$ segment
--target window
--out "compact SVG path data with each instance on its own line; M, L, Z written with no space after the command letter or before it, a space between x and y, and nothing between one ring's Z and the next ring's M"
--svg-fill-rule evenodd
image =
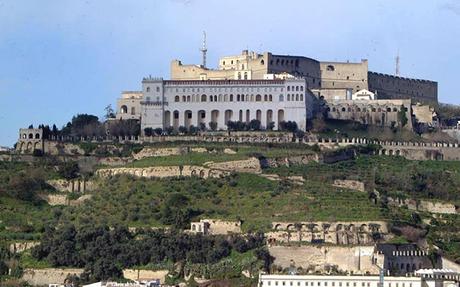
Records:
M182 102L186 102L186 96L182 96Z
M156 92L160 92L160 89L157 85L156 90Z
M290 91L290 86L287 86L287 91Z
M257 94L256 97L256 101L259 102L263 99L262 98L260 94Z
M244 72L244 79L247 80L248 78L247 72Z
M326 69L328 71L334 71L335 69L336 68L332 65L328 65Z
M270 93L269 98L270 103L272 100L272 95Z
M225 61L223 61L223 65L225 65Z
M147 87L146 90L147 93L150 92L150 87Z
M261 65L264 65L264 61L263 58L260 62Z
M268 101L268 97L266 93L264 96L264 101Z
M287 101L290 101L290 94L288 94L287 97Z
M230 102L233 102L233 94L230 94Z
M131 115L135 115L135 107L131 107Z
M201 96L201 102L206 102L207 98L206 100L206 95L204 94L202 95Z
M299 101L299 96L300 95L296 94L296 101Z
M281 93L279 96L279 102L283 102L284 101L284 97Z
M299 91L299 86L296 86L296 91Z

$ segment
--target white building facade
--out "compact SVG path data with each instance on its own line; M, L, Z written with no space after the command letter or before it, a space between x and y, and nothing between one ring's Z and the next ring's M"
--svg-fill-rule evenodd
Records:
M217 125L217 129L227 130L227 121L239 121L248 123L252 120L259 120L263 129L273 123L275 131L279 128L279 123L283 121L295 121L301 130L305 130L308 112L307 85L305 79L252 80L166 80L148 77L142 80L142 91L143 95L140 105L141 130L148 128L160 128L165 129L169 127L177 128L181 126L188 128L192 126L198 127L204 125L209 129L211 121Z
M401 277L385 276L383 280L383 286L380 285L380 276L376 275L372 276L346 276L324 275L265 275L261 274L259 277L259 281L258 286L261 287L291 286L302 287L422 287L422 281L420 277Z

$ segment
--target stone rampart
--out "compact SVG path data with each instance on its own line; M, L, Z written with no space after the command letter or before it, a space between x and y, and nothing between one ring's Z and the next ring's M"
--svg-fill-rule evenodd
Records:
M140 168L110 168L100 169L96 171L96 175L103 177L115 176L116 175L125 174L140 177L155 178L153 177L162 178L180 176L198 176L203 178L214 177L221 177L227 175L227 172L220 170L202 167L200 166L190 166L187 165L183 166L160 166Z

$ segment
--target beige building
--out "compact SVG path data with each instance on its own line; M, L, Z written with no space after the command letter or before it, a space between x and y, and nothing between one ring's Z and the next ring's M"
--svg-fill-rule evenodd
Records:
M143 96L142 91L123 91L121 95L117 102L117 108L116 119L122 119L126 120L131 119L140 120L140 113L141 107L140 103Z

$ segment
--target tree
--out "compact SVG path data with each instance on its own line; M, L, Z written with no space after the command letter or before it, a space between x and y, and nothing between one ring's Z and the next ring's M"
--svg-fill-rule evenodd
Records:
M178 131L180 132L178 133L185 134L188 132L188 131L186 127L184 126L179 126Z
M212 131L216 131L217 129L217 123L212 121L210 123L209 121L209 126Z
M78 163L73 161L68 161L64 163L59 167L59 174L66 179L73 179L78 177L80 169L79 171L79 168Z
M119 119L121 120L114 121L110 121L108 124L110 135L118 137L119 136L139 136L140 132L140 124L138 120L132 119L125 120Z
M261 126L261 122L258 120L254 119L249 122L249 129L255 131L256 131L260 130Z
M274 129L275 125L276 124L272 121L273 122L269 122L267 125L266 129L270 131Z
M144 135L148 137L152 136L153 134L153 129L150 127L146 128L144 130Z
M109 105L108 105L104 108L105 112L105 119L107 120L112 118L116 118L115 113L110 103Z
M158 136L162 135L163 131L163 129L161 128L155 128L154 131L155 135L159 135Z
M202 131L206 131L206 124L204 123L199 123L199 130Z

